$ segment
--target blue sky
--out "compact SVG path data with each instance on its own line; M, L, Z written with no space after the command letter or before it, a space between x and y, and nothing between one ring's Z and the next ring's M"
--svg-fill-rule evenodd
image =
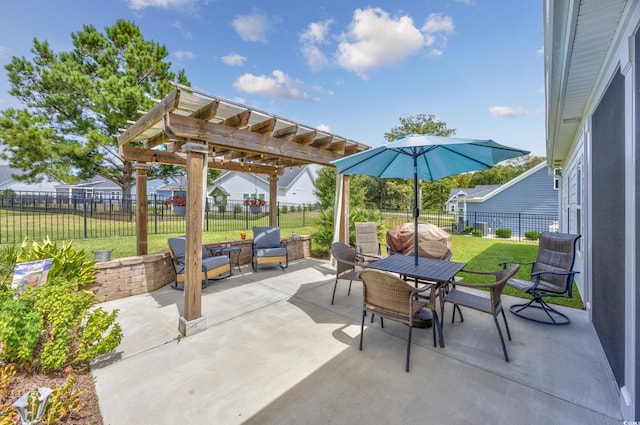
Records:
M53 0L5 1L0 20L0 109L22 106L9 96L5 65L15 56L29 58L34 39L48 40L53 50L59 52L71 49L71 34L89 23L102 31L120 18L136 22L146 39L167 45L174 72L183 67L192 86L214 95L241 102L247 105L372 146L384 144L384 133L399 125L399 118L431 113L455 129L458 137L492 139L503 144L529 150L535 155L545 156L542 2L530 0L400 0L371 3L358 0L339 0L312 2L281 0L250 2L218 0Z

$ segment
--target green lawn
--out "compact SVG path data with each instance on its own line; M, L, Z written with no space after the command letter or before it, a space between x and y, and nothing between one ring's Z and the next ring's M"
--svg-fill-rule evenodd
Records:
M466 262L468 270L489 271L495 271L499 269L498 263L504 261L533 261L536 257L538 247L537 243L512 241L496 239L480 238L458 235L453 235L453 261ZM82 239L72 240L76 248L85 250L89 256L93 256L92 252L96 250L112 250L111 259L136 255L136 239L133 235L126 237L113 237L97 239ZM203 232L203 242L220 242L240 240L240 230L233 230L224 232ZM175 235L148 235L148 250L150 254L167 248L167 238ZM549 302L576 308L583 308L583 304L577 289L574 284L573 299L558 298L549 300ZM292 230L296 231L298 235L308 235L316 231L312 226L305 227L281 227L282 237L290 235ZM463 275L466 281L479 283L487 282L486 276L468 275ZM524 279L529 279L530 266L522 266L516 277ZM526 297L523 293L510 287L506 287L504 293L513 296ZM246 237L251 238L253 234L249 230Z

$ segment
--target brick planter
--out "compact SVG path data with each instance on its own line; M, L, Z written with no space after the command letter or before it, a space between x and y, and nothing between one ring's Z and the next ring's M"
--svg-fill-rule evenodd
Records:
M151 292L173 282L175 278L169 254L168 249L160 252L147 255L122 258L95 264L97 278L96 281L84 288L95 293L99 302L107 301L144 293ZM311 257L311 236L299 236L296 240L289 238L283 238L288 242L289 261ZM241 265L247 265L251 263L251 239L227 241L232 245L240 248L239 261ZM221 246L223 243L205 243L207 247Z

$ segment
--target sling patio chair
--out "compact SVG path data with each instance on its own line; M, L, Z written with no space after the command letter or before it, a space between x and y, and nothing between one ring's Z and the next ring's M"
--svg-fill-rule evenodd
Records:
M433 325L433 334L434 346L436 346L436 328L441 332L439 321L435 308L437 292L436 285L428 285L418 289L392 274L378 270L370 269L365 269L358 274L363 283L363 307L360 340L360 352L363 347L364 324L367 311L380 317L381 326L384 327L384 318L402 323L408 326L408 335L406 359L406 373L410 368L410 353L413 328L426 328ZM427 292L431 292L428 301L417 296ZM431 309L431 317L426 313L422 309Z
M288 251L286 241L280 239L280 227L263 227L253 226L252 259L252 267L254 271L257 271L258 266L264 264L278 264L284 271L288 266Z
M354 245L358 254L364 262L371 262L383 258L382 254L381 245L378 238L377 225L375 222L354 222L355 233L355 241Z
M168 239L169 250L171 258L171 263L175 273L176 278L175 283L170 286L177 290L184 290L186 255L186 238L183 236ZM202 245L202 272L201 276L203 287L207 286L209 280L226 273L231 274L231 269L229 257L225 256L212 256L207 248Z
M456 306L460 314L460 321L464 323L464 320L460 306L469 308L492 315L500 338L504 355L505 361L509 360L501 328L497 318L498 314L502 315L509 340L511 340L511 336L501 300L501 295L507 282L520 268L520 264L515 264L510 267L496 272L480 272L465 270L462 272L480 275L495 275L495 283L482 284L468 283L461 281L456 281L454 287L444 296L442 304L451 303L454 307L452 313L452 324L455 320ZM488 290L489 296L479 295L460 290L461 287L480 289Z
M544 232L540 235L538 255L534 262L518 262L510 261L498 263L506 268L511 263L531 265L531 280L511 278L507 284L532 296L532 300L526 303L512 305L509 310L514 314L525 319L552 325L564 325L569 323L570 319L564 314L550 306L543 298L556 297L571 298L574 278L578 271L573 270L576 254L576 246L580 235L550 232Z

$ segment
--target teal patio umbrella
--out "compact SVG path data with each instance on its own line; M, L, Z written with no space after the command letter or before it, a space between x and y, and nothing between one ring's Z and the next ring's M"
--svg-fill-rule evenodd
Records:
M361 174L384 178L412 178L414 186L414 202L413 215L415 223L414 240L415 265L418 265L418 226L419 208L417 204L418 196L418 180L437 180L441 178L466 172L488 169L501 161L529 154L529 151L508 147L497 143L492 140L468 139L430 135L411 135L401 137L390 143L333 161L339 173L348 175Z

